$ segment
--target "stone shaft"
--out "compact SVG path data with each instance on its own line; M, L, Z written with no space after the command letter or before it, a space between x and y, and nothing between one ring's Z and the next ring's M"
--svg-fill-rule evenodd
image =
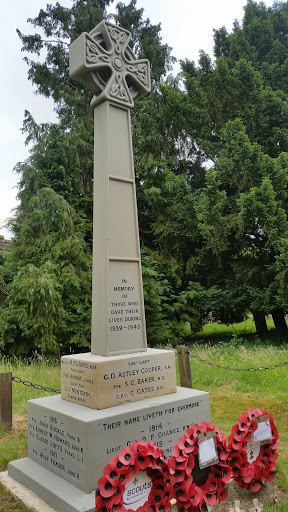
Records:
M93 224L93 268L92 291L92 327L91 354L104 356L145 351L147 347L140 252L133 158L130 123L130 109L106 101L95 108L94 149L94 201Z

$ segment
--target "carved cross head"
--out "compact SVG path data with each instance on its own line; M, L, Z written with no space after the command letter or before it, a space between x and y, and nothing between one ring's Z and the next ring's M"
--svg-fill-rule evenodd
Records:
M132 50L128 45L131 35L129 31L103 20L89 33L83 32L70 46L69 65L71 78L76 79L82 79L94 95L90 106L94 107L106 100L120 104L132 108L135 100L147 94L151 90L149 61L145 59L137 60Z

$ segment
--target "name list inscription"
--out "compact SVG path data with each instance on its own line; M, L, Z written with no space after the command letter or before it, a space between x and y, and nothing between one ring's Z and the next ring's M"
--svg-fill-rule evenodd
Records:
M82 415L79 410L77 419L68 416L72 406L63 400L61 406L61 412L55 411L52 416L50 407L38 406L32 402L28 403L28 456L49 470L57 474L83 491L88 493L95 489L95 485L112 456L118 454L121 448L141 439L145 441L153 440L162 450L167 457L171 456L173 447L188 427L201 421L210 421L209 394L200 391L198 396L178 399L173 395L166 399L160 404L155 401L150 401L145 406L141 404L130 407L122 412L119 408L115 414L111 414L111 410L90 413ZM58 403L59 398L49 397L48 404Z
M87 455L85 445L85 438L78 428L77 433L71 431L71 428L62 421L56 415L46 414L40 415L28 414L28 455L35 461L58 474L75 485L81 486L81 479L87 464Z
M175 392L176 388L175 367L175 355L168 351L163 351L160 365L158 357L147 357L141 356L120 358L114 361L108 361L103 358L99 359L95 355L96 362L80 360L71 356L62 356L61 376L62 398L93 408L102 408L101 403L105 404L104 408L114 405Z

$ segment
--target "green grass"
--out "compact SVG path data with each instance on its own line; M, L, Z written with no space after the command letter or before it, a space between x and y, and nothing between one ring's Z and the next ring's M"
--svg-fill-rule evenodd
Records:
M288 365L270 370L265 370L265 368L279 364L288 361L288 347L262 347L258 344L252 344L248 342L239 346L221 343L210 347L194 344L189 349L191 357L191 366L193 385L194 388L203 389L209 388L209 391L217 391L219 388L228 387L230 392L243 393L247 393L252 392L263 398L275 398L286 401L288 394L288 383L287 379ZM197 360L193 355L198 356L206 361L219 365L219 367L208 365L203 362ZM250 368L262 369L257 371L242 371ZM234 368L232 370L228 370L224 367Z
M0 512L34 512L32 509L28 508L15 498L12 495L1 483L0 485Z
M288 434L287 430L288 418L288 366L268 370L254 371L238 371L238 369L257 368L262 368L288 361L288 348L285 343L279 343L275 346L267 341L262 342L242 336L234 336L228 341L215 344L205 343L194 343L189 346L193 387L210 392L211 419L224 433L228 437L233 426L242 412L251 407L259 407L270 412L273 416L280 434L279 458L277 462L277 482L282 490L281 503L276 507L265 507L265 512L282 512L288 510ZM0 429L0 470L5 472L9 461L27 456L27 443L26 420L27 400L51 394L31 387L27 387L20 383L13 382L13 430L10 432ZM48 361L36 355L32 360L22 361L16 358L4 359L0 362L0 372L12 371L13 376L42 385L60 389L60 364ZM11 497L4 487L0 485L0 512L32 512ZM205 360L220 366L220 368L208 365L191 356L196 355ZM231 370L223 369L224 365L235 369Z
M27 381L27 385L13 381L12 387L13 397L13 414L18 415L25 414L27 410L27 400L51 395L51 393L38 389L33 388L29 383L36 384L45 387L49 387L59 391L61 387L60 362L46 359L36 353L32 358L24 360L15 357L9 358L3 358L0 362L0 372L12 372L12 377L18 377L23 381Z
M280 512L288 510L288 435L287 427L288 421L288 365L274 369L264 370L264 368L284 362L288 362L288 346L261 346L260 341L233 344L233 339L231 343L221 343L214 345L192 344L189 348L193 388L209 391L210 395L211 415L211 421L221 429L228 438L232 427L236 422L241 413L249 408L257 407L267 411L272 415L278 428L280 445L278 450L279 456L277 463L277 483L283 489L282 504L272 509ZM215 367L204 363L193 357L195 355L221 367ZM259 371L237 371L248 368L263 368ZM224 369L224 366L235 368L232 370ZM267 507L264 511L271 512L272 508Z
M210 322L204 325L202 330L198 332L195 336L196 339L203 338L214 338L230 336L243 336L251 334L256 334L256 330L254 321L250 318L249 318L240 323L231 324L227 325L214 322ZM269 330L274 329L274 323L272 319L268 317L266 320L267 322L267 326Z

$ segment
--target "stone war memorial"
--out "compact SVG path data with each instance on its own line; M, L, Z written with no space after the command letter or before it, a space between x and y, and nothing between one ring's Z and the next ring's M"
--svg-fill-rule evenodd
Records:
M169 458L172 448L188 427L202 421L210 421L209 393L176 386L175 353L171 350L159 350L147 348L140 254L130 118L130 111L135 101L150 92L150 70L148 60L138 60L128 45L130 34L127 30L103 21L90 32L82 35L70 45L70 74L72 78L83 80L94 95L91 105L94 110L95 127L94 162L93 274L92 285L92 329L91 352L61 357L61 395L31 400L27 403L28 439L28 457L11 462L8 467L8 475L32 491L58 512L91 512L95 510L95 489L105 466L121 448L141 439L155 442Z

